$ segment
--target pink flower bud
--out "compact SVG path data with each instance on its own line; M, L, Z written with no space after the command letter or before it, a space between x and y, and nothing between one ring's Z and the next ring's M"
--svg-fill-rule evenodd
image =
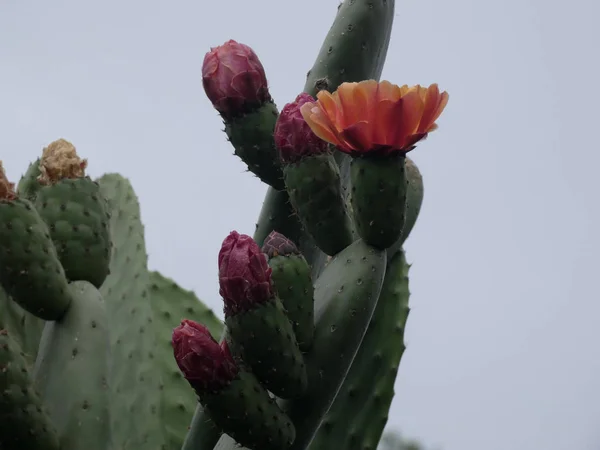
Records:
M323 153L327 151L327 143L316 136L301 114L300 109L303 104L315 101L313 97L306 93L302 93L296 97L294 102L286 104L282 110L277 121L274 133L275 143L280 153L281 158L284 162L291 163L296 162L307 156Z
M259 107L271 99L264 69L258 57L251 48L232 39L220 46L212 48L205 56L202 69L203 85L207 96L225 120L229 120L242 115Z
M272 231L265 240L263 244L262 251L270 258L280 255L287 256L293 254L300 254L300 253L297 247L293 242L283 235L276 231Z
M214 339L206 327L190 320L183 320L180 325L174 329L172 336L172 344L176 361L180 369L190 384L198 393L218 391L229 384L237 375L239 370L229 351L225 351Z
M266 258L254 240L249 236L232 231L223 242L218 258L219 272L220 293L223 298L225 306L224 310L227 317L242 311L250 310L259 304L266 302L274 296L271 283L271 275L272 269L268 266Z

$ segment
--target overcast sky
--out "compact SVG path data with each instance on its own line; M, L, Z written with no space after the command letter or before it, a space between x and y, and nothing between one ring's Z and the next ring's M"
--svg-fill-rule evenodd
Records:
M405 0L397 2L397 16L383 78L401 84L437 82L450 93L449 105L439 122L440 128L411 154L425 176L425 202L417 226L406 246L411 268L412 311L407 332L408 347L399 374L389 425L444 450L600 450L600 390L598 258L600 251L598 101L600 31L595 31L600 10L597 0ZM195 292L222 315L217 282L217 253L223 238L233 229L252 235L266 188L233 155L222 131L222 122L206 98L201 85L201 66L204 52L232 37L253 47L264 63L274 98L281 108L298 94L336 12L337 0L202 1L106 0L101 2L0 0L0 156L14 181L47 144L60 137L70 139L90 162L90 175L118 171L131 179L141 201L151 265Z

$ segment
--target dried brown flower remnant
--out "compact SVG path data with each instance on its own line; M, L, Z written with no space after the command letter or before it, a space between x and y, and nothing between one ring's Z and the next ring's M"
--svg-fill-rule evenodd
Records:
M77 155L75 147L69 142L64 139L58 139L44 148L42 157L40 161L40 170L41 174L37 179L43 184L52 184L67 178L79 178L85 176L85 169L87 166L87 160L81 158Z
M0 161L0 201L12 201L17 197L15 191L14 187L14 183L9 182L6 176L2 161Z

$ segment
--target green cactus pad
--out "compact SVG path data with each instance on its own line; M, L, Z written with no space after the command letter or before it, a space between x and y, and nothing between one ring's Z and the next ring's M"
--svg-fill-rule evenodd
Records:
M48 224L51 237L55 244L59 257L69 281L88 281L98 288L102 285L108 274L111 252L111 242L106 200L100 192L99 185L88 177L70 179L64 179L54 184L45 186L38 191L34 204L43 220Z
M284 178L291 202L307 232L311 235L316 244L324 253L332 256L338 253L352 243L352 236L351 221L347 214L341 188L339 170L331 153L306 157L297 163L284 165Z
M272 256L268 262L272 270L271 276L274 287L291 322L300 350L305 352L310 348L313 341L314 329L314 289L309 266L303 256L298 254Z
M96 288L88 282L79 281L70 284L69 289L72 293L73 301L66 315L59 321L46 323L42 337L39 352L34 371L35 385L48 408L51 419L55 426L60 440L61 450L106 450L110 439L109 400L109 356L110 352L108 324L104 300Z
M406 157L406 175L408 183L406 214L405 224L400 237L388 250L388 258L392 257L400 250L410 234L415 225L419 215L423 201L424 195L424 188L422 176L416 164L408 157Z
M278 190L285 190L278 153L275 146L273 134L278 116L277 108L274 103L268 102L255 111L225 123L225 131L235 150L235 154L246 163L248 169L264 182Z
M281 410L253 374L240 369L239 376L220 392L200 396L200 400L207 413L220 428L234 439L237 443L254 450L287 450L295 439L295 430L291 421Z
M302 228L293 209L286 190L279 191L269 188L266 194L253 238L258 245L262 246L264 241L270 233L274 230L284 235L298 245L302 235Z
M42 186L39 182L38 179L41 173L40 170L40 158L30 164L27 170L20 180L17 187L17 192L20 197L33 201L37 193Z
M70 303L71 299L67 289L68 285L63 268L60 263L47 226L28 200L19 198L12 200L4 200L0 201L0 258L0 283L9 295L25 310L44 320L56 320L63 316Z
M36 357L42 332L46 322L34 316L22 308L8 296L0 285L0 329L5 329L11 334L11 338L17 342L24 352L28 364L33 364Z
M344 0L339 6L336 17L328 33L316 58L316 62L307 75L306 91L314 96L319 91L324 89L332 93L342 82L357 82L368 79L379 79L382 71L386 56L394 18L395 0Z
M282 408L288 413L296 428L296 440L291 450L304 450L310 443L324 416L330 407L348 372L364 336L378 301L386 269L386 252L377 250L358 240L331 260L315 284L315 334L312 350L305 356L309 378L309 390L305 396L296 400L281 402Z
M109 275L101 288L101 292L106 301L111 333L111 372L110 376L112 447L119 450L162 449L165 444L164 431L159 413L162 387L161 377L155 362L158 340L152 327L154 319L149 299L149 280L143 230L137 198L128 180L116 174L106 174L98 180L102 193L108 201L113 241L113 251Z
M353 158L351 164L351 181L352 185L351 202L357 232L362 239L370 245L380 249L390 248L400 237L406 221L407 187L408 183L406 175L405 160L404 155L378 156L373 156Z
M225 323L235 343L235 347L240 349L244 361L266 388L276 395L282 398L294 398L304 393L307 386L307 375L304 360L291 324L278 297L274 297L268 301L257 306L253 309L235 314L226 318Z
M31 384L29 366L26 357L18 343L6 329L1 329L0 334L0 448L4 450L59 450L59 443L57 435L39 396Z
M201 404L198 403L190 426L181 450L194 450L213 449L222 435L222 431L214 422L205 411Z
M400 361L405 349L404 340L404 332L409 312L408 300L409 300L408 265L403 251L398 251L388 264L384 282L378 303L362 343L343 385L310 446L310 450L328 450L334 448L341 448L348 450L376 449L387 421L388 413L394 394L394 386Z
M182 319L190 319L205 325L213 335L221 335L223 328L223 323L216 317L214 313L199 300L193 292L182 289L172 280L165 277L157 272L150 272L149 276L150 286L150 300L154 315L153 325L158 341L154 359L156 367L161 373L163 385L161 397L160 416L166 439L166 449L173 450L180 450L197 405L197 400L194 392L181 373L173 356L173 350L171 342L173 329L179 325ZM218 435L214 438L213 447L218 439Z

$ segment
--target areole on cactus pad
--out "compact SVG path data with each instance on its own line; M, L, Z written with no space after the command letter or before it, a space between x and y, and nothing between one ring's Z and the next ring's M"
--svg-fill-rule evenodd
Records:
M62 138L48 144L27 168L16 189L0 166L0 420L0 449L78 450L84 448L108 450L232 450L243 447L249 450L375 450L385 427L404 344L402 339L408 313L408 265L402 248L417 219L423 198L423 179L416 164L405 155L434 130L449 97L436 86L398 86L379 80L389 44L395 1L343 0L304 86L279 112L269 90L266 70L254 49L232 39L206 53L202 69L202 88L222 119L234 152L268 188L254 237L235 231L226 236L216 259L225 321L221 320L192 293L148 267L140 207L129 181L116 173L93 180L86 175L88 162L79 157L74 145Z

